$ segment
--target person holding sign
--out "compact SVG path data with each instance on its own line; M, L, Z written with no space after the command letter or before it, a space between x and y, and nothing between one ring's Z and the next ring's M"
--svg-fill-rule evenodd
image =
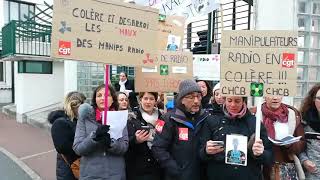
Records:
M304 132L303 127L301 123L301 118L300 114L297 109L291 106L282 103L282 97L278 96L265 96L265 102L261 106L263 124L264 124L267 130L269 138L273 140L280 140L288 136L293 136L297 137L299 136L304 137ZM300 163L297 159L296 155L300 154L305 147L305 141L301 140L295 143L282 146L273 144L273 148L275 159L273 166L268 167L264 167L264 176L266 180L272 179L285 179L285 177L291 177L291 179L298 179L298 175L302 176L303 170L298 168L301 167ZM298 165L294 163L299 163Z
M175 109L163 115L160 120L157 121L156 128L156 135L153 143L152 150L154 156L159 162L164 171L165 179L168 180L204 180L204 167L201 163L197 152L200 147L200 132L202 131L203 123L206 119L210 117L208 113L201 109L201 89L195 81L187 79L180 82L179 87L179 92L177 96Z
M77 124L73 147L74 151L81 156L80 175L80 180L90 180L94 179L109 180L126 180L124 155L128 148L128 135L126 126L123 130L122 137L118 139L111 139L109 131L111 126L107 125L102 125L102 115L105 108L105 85L103 84L98 86L93 93L92 101L92 105L86 104L82 104L79 108L79 119ZM118 110L118 105L116 93L112 86L108 84L108 91L109 89L107 108L110 111L114 111Z
M307 141L307 145L305 151L300 154L299 158L305 169L306 179L318 180L320 176L320 155L319 157L320 139L320 83L318 83L308 92L308 96L304 100L301 109L301 113L304 121L303 123L304 125L305 137Z
M129 139L129 147L128 151L126 155L127 179L130 180L161 180L161 173L160 166L156 160L153 156L151 150L152 143L155 135L155 129L156 123L162 114L156 107L158 95L158 93L154 92L139 92L140 106L134 109L134 114L129 117L127 125L128 129Z
M260 134L260 139L255 139L255 127L256 121L255 116L252 115L247 108L246 103L246 97L228 96L224 105L223 108L224 115L215 115L206 120L200 136L201 140L200 152L200 156L203 161L207 162L207 170L208 180L242 179L258 180L262 179L263 175L261 170L261 166L264 165L272 164L273 160L272 144L268 139L266 130L263 125L261 125Z

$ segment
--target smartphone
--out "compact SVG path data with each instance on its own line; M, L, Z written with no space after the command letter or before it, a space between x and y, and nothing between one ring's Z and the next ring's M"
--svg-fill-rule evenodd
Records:
M140 130L150 131L151 127L149 126L141 126Z
M224 146L224 141L212 141L212 143L216 144L218 146Z

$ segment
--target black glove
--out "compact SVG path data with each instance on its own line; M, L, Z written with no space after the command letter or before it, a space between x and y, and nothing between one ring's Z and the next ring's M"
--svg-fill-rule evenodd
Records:
M109 133L106 134L105 146L108 148L112 147L111 146L111 138Z
M109 135L109 140L110 138L110 134L108 132L110 128L110 126L108 125L99 125L97 129L96 130L96 137L93 139L96 141L101 141L105 139L107 135L108 137Z

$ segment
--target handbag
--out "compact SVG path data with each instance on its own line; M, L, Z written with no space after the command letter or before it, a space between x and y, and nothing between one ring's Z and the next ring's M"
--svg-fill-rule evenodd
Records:
M71 170L73 174L76 179L79 179L80 175L80 158L76 159L75 161L70 164L67 160L65 156L62 154L61 155L62 157L66 163L67 163Z

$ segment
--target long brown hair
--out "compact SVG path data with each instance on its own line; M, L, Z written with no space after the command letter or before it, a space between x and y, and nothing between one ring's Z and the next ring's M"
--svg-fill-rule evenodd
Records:
M113 100L113 102L111 106L110 105L110 109L117 110L118 110L119 104L118 104L116 92L114 88L109 84L108 86L109 92ZM102 84L100 85L94 90L92 98L91 104L94 108L95 109L97 108L96 97L97 92L101 89L104 88L105 88L105 84Z
M318 83L314 85L308 93L308 94L303 101L303 103L301 107L301 114L304 115L305 115L305 114L311 107L312 109L316 108L314 102L314 101L316 97L316 95L320 88L320 83Z

